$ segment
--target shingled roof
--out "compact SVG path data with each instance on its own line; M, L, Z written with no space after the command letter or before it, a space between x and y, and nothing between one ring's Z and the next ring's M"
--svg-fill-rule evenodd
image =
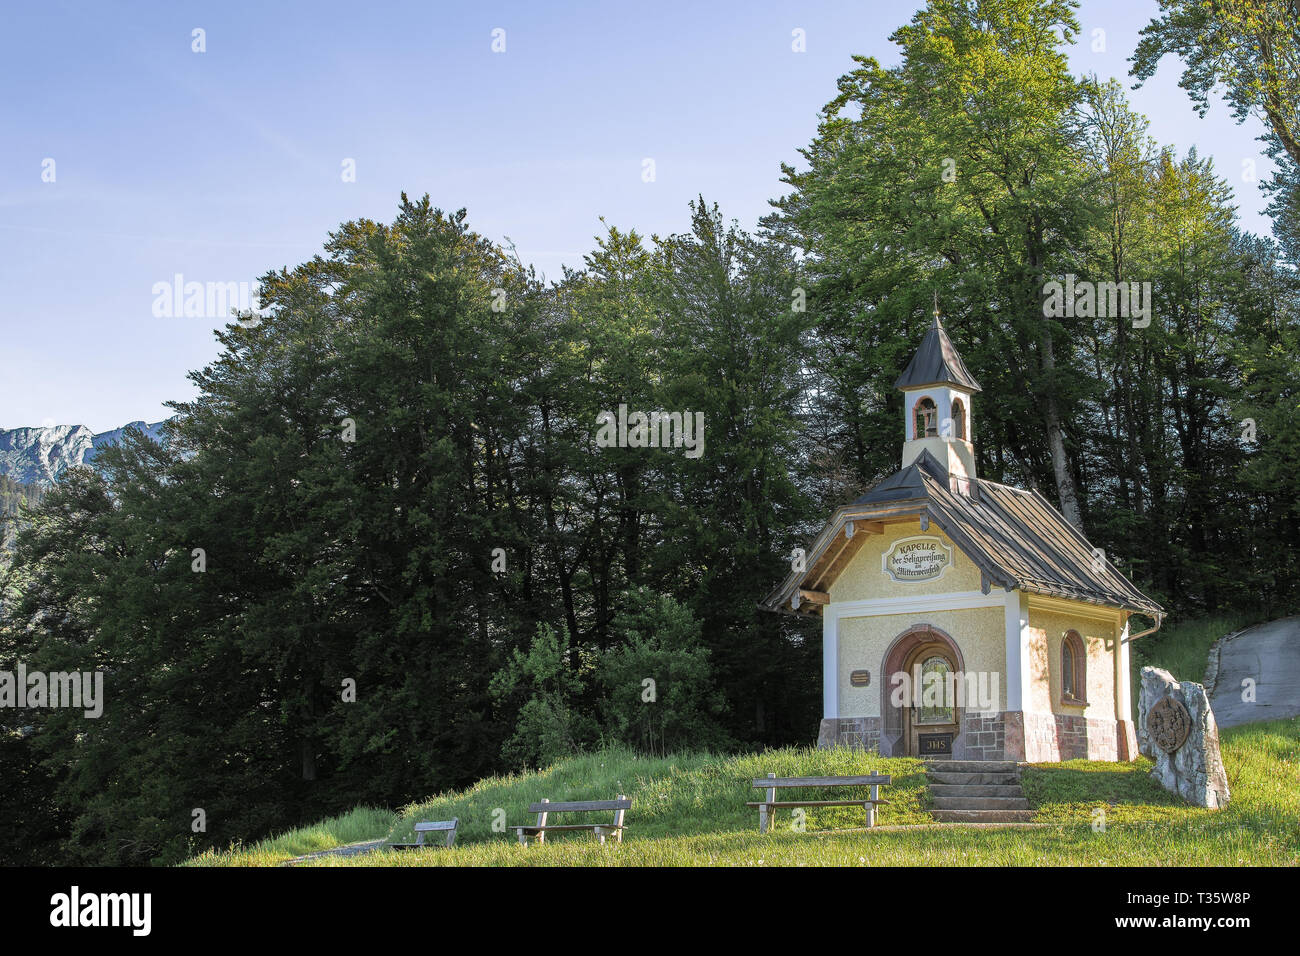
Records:
M926 334L916 354L895 384L898 389L912 388L936 384L950 385L977 392L982 390L969 371L947 335L936 314L933 324Z
M1141 592L1107 560L1094 560L1094 547L1040 494L981 479L971 479L971 494L952 491L947 471L927 450L909 466L886 478L852 504L837 510L808 555L807 571L791 573L763 604L770 610L789 610L793 595L839 573L823 560L845 521L875 521L921 514L944 531L979 568L990 585L1151 614L1163 614L1163 608Z

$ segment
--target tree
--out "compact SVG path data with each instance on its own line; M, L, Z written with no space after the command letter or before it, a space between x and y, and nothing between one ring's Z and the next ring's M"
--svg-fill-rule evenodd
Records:
M1209 111L1211 93L1221 84L1238 122L1255 113L1264 120L1292 163L1300 165L1300 7L1292 0L1160 0L1162 14L1141 31L1141 39L1134 54L1132 72L1142 82L1154 74L1162 57L1173 52L1185 62L1181 81L1202 117Z
M800 300L801 280L791 248L782 242L747 235L702 199L692 204L691 231L661 241L655 303L662 317L664 358L659 407L697 416L704 424L698 456L688 457L683 449L657 452L663 477L654 516L659 544L649 553L646 583L685 602L701 622L718 685L732 706L726 716L728 732L739 741L784 742L803 738L817 714L816 648L807 635L757 607L771 583L784 574L799 531L815 514L812 500L796 476L805 469L799 413L804 384L804 342L812 316Z
M515 650L506 665L492 679L491 692L498 701L505 703L513 696L522 695L525 699L518 711L513 734L503 743L502 754L511 767L544 767L563 757L576 754L591 737L591 723L578 709L577 702L584 686L583 678L573 673L570 667L568 638L559 636L549 625L540 625L528 652Z
M1275 233L1292 265L1300 263L1300 8L1294 0L1161 0L1161 14L1144 28L1132 61L1132 73L1142 83L1153 75L1165 54L1176 54L1184 63L1180 85L1186 89L1201 117L1208 113L1212 92L1221 88L1238 122L1257 114L1270 131L1262 137L1277 168L1271 181L1261 182L1261 187L1274 196L1268 211L1275 221Z
M3 625L6 648L56 669L108 668L109 706L88 731L66 711L41 717L32 742L60 772L59 800L77 811L74 853L92 862L173 861L190 850L357 805L417 798L435 787L467 783L494 769L504 728L492 721L488 677L524 633L490 566L492 549L528 536L527 516L495 505L499 489L512 484L497 456L529 430L520 390L501 370L524 368L538 295L530 278L453 216L405 199L394 224L346 223L331 239L324 257L263 278L263 297L272 312L258 325L233 324L218 334L225 351L211 366L193 374L200 395L180 405L166 449L141 439L102 452L95 472L74 472L49 494L18 542ZM206 811L206 835L190 829L194 808Z
M1081 91L1067 71L1064 46L1079 29L1070 3L1063 0L933 0L891 38L902 50L902 64L887 69L871 58L857 57L858 68L839 80L839 95L826 106L816 141L802 152L810 168L783 170L794 192L775 203L782 214L771 225L810 252L826 311L848 327L847 340L855 339L859 323L870 327L865 341L885 339L870 355L851 354L835 370L857 380L835 389L897 421L898 405L890 384L919 340L934 292L941 291L949 329L984 388L1001 399L981 406L981 455L986 474L1053 484L1063 513L1074 525L1083 526L1083 509L1070 425L1075 406L1090 388L1073 351L1074 332L1043 313L1044 286L1052 277L1072 270L1091 211L1069 125ZM880 372L854 372L853 364L883 367Z
M600 658L595 676L604 688L603 729L614 739L645 752L664 754L685 750L722 749L729 743L718 721L726 706L724 698L714 689L708 651L701 640L701 626L689 609L669 596L640 589L624 602L626 608L615 620L614 629L619 638L616 646Z

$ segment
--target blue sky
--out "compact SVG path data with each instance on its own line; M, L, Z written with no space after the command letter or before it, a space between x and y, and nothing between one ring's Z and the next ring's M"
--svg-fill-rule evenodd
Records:
M212 318L157 317L152 286L161 281L240 282L311 257L332 227L355 217L391 220L402 190L448 209L467 207L472 227L495 240L513 240L522 258L556 280L562 264L578 265L605 220L646 235L686 229L688 201L699 193L750 228L782 191L778 172L815 133L817 115L856 52L898 62L888 37L921 3L913 2L523 3L356 2L70 3L9 4L0 44L0 281L0 427L83 423L98 431L167 415L162 403L194 394L184 374L216 357ZM1242 161L1254 158L1259 179L1268 177L1256 121L1238 126L1220 104L1202 121L1177 83L1182 66L1172 59L1130 101L1148 117L1156 141L1208 153L1235 190L1245 228L1269 233L1257 184L1242 180ZM1073 71L1124 79L1138 32L1158 9L1156 0L1084 0L1078 14L1084 33L1070 56ZM193 29L205 30L206 53L191 51ZM790 50L795 28L806 31L806 53ZM1105 30L1105 52L1092 52L1094 29ZM496 28L505 30L505 53L491 50ZM345 159L355 160L356 182L342 181ZM655 182L641 179L645 158L655 160ZM54 159L55 182L41 181L45 159Z

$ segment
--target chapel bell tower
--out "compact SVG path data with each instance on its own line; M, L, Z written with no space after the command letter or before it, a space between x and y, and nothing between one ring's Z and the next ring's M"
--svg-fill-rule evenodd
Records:
M943 329L936 304L933 324L927 332L918 351L895 384L904 394L905 434L901 463L904 468L913 463L923 451L927 451L947 469L953 492L970 494L970 480L976 476L971 426L971 402L973 394L981 390Z

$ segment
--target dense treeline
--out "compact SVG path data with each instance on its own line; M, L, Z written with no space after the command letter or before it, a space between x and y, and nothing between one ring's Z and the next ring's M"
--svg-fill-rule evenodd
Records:
M1271 242L1239 233L1227 184L1193 150L1183 156L1149 142L1145 122L1126 106L1119 86L1070 77L1060 45L1041 40L1078 33L1070 4L1063 2L983 4L933 3L895 37L906 53L902 66L888 70L866 57L845 77L800 171L785 170L793 191L768 223L783 237L813 253L824 381L819 417L844 465L863 483L890 467L901 408L889 385L917 335L918 317L935 291L941 295L949 333L986 391L974 403L979 466L985 478L1039 487L1144 586L1180 614L1243 601L1285 604L1297 569L1295 456L1297 365L1295 268ZM1047 288L1072 276L1078 287L1102 282L1150 284L1149 315L1106 313L1098 306L1047 319Z
M984 477L1038 487L1176 615L1248 603L1278 611L1295 606L1299 538L1297 284L1288 248L1238 230L1226 185L1206 160L1152 143L1117 85L1070 77L1060 41L1078 30L1067 2L1012 0L971 4L935 1L894 36L905 56L896 69L860 59L759 234L743 231L702 200L691 206L689 231L654 241L611 227L579 267L549 285L454 215L405 197L393 223L346 222L312 261L262 278L268 317L227 326L219 359L193 376L199 397L178 405L164 446L133 436L44 495L3 582L0 669L107 670L107 709L97 721L68 710L28 710L0 748L9 806L34 821L24 843L0 843L15 858L158 862L363 803L394 804L608 739L657 750L808 742L820 712L820 634L756 607L827 513L897 467L903 412L891 384L917 345L937 294L949 332L984 389L974 404L975 441ZM1081 308L1047 317L1048 284L1062 280L1150 284L1149 320ZM664 410L705 426L680 448L643 441L634 415ZM630 420L627 443L608 448L609 416Z

